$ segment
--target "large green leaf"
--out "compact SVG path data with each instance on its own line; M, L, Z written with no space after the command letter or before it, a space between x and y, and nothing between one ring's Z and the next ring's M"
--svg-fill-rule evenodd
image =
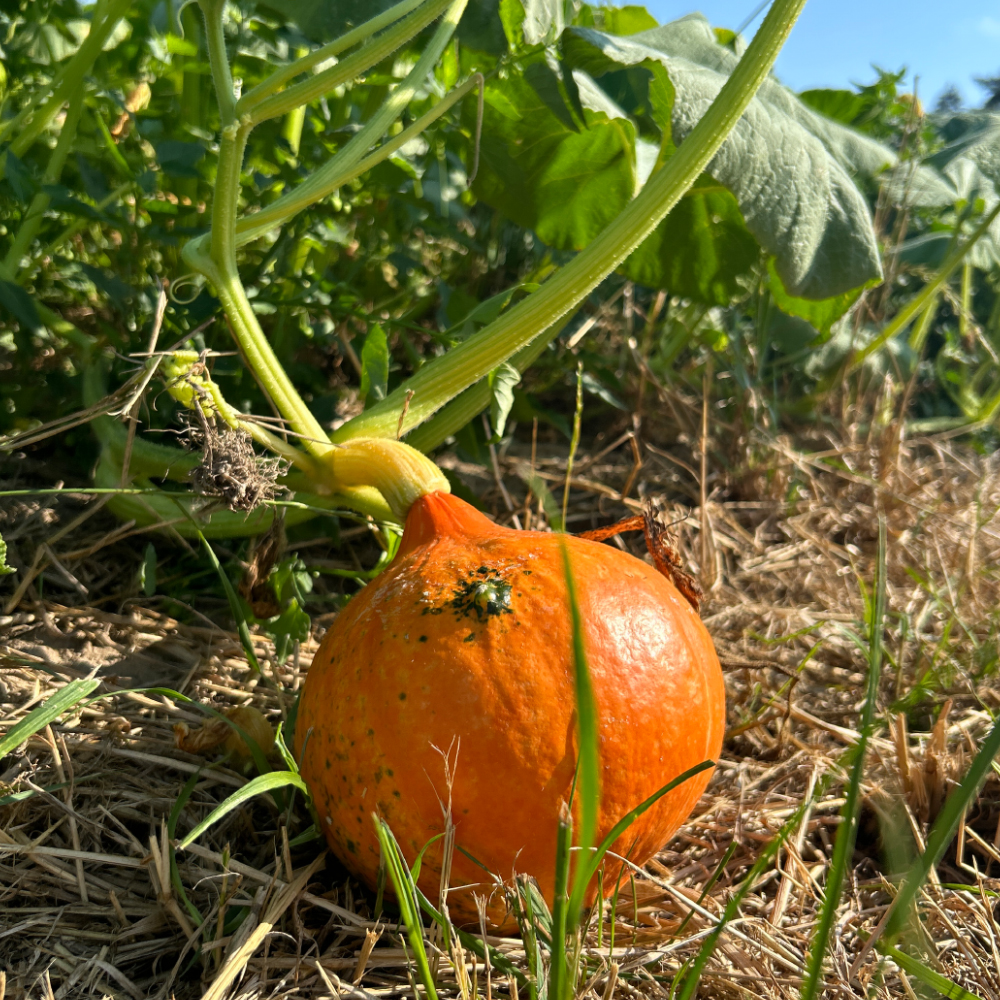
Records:
M557 115L543 88L531 86L526 75L513 75L504 81L492 80L486 86L480 167L475 186L477 196L500 210L519 225L535 230L544 242L561 249L582 249L623 209L635 191L634 159L634 128L625 117L611 117L607 112L584 109L585 127L577 126L565 105ZM544 79L545 63L536 61L536 80ZM558 81L551 81L560 95Z
M926 161L929 165L944 169L957 159L962 158L975 164L984 177L1000 188L1000 114L984 110L955 114L941 127L940 132L946 143L945 147L936 153Z
M620 35L577 25L562 33L559 58L553 49L519 58L506 78L487 86L481 165L475 194L559 250L583 248L635 195L657 164L671 155L701 117L738 61L735 51L719 43L704 17L692 16L664 26ZM821 330L853 301L855 291L882 274L867 204L851 175L874 176L896 160L892 150L813 110L774 80L768 80L701 180L623 266L621 271L638 282L713 304L726 304L741 291L740 281L759 261L761 248L774 262L772 282L782 285L783 300L831 300L822 311ZM531 4L503 0L504 21L518 46Z
M759 246L745 224L738 204L731 192L708 175L703 175L650 237L636 250L623 267L623 271L632 279L648 286L663 287L692 298L715 305L725 305L740 293L739 277L750 271L760 258Z
M526 62L524 73L487 86L480 173L475 188L477 196L498 208L518 224L534 230L543 241L562 250L581 250L622 210L654 168L657 146L636 136L636 126L623 109L585 73L575 71L569 79L577 115L570 109L565 83L540 55ZM759 247L745 225L733 194L707 175L691 190L658 230L628 260L622 270L634 280L718 305L726 304L740 290L736 280L759 260ZM669 110L673 92L666 77L647 87L647 99Z
M763 249L775 257L775 269L789 295L811 299L825 299L852 290L881 275L877 246L866 202L850 174L875 175L895 160L891 151L877 142L813 111L775 80L767 80L709 167L709 173L735 196L748 229ZM601 83L604 76L617 74L624 67L643 66L655 75L665 74L674 91L669 120L664 120L664 103L650 100L650 111L670 145L682 143L715 97L739 59L732 50L718 43L707 21L697 14L666 25L624 38L584 28L571 28L564 37L564 55L577 71L584 71Z
M996 205L1000 188L1000 115L987 111L973 111L955 114L940 127L940 133L947 143L917 167L894 178L889 190L894 199L923 207L941 207L954 206L958 209L977 208L965 221L964 229L967 234L975 225L974 215L987 213ZM905 262L934 268L939 267L952 244L953 229L939 225L936 229L912 238L900 249L901 257ZM1000 262L1000 218L972 248L967 259L977 268L987 271Z

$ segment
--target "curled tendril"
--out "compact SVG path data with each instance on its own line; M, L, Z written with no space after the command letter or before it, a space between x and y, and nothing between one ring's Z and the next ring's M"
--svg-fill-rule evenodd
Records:
M205 285L205 278L201 275L193 272L179 277L171 282L169 288L169 297L172 302L178 305L188 305L195 301ZM190 286L195 289L194 294L185 298L178 295L178 290Z

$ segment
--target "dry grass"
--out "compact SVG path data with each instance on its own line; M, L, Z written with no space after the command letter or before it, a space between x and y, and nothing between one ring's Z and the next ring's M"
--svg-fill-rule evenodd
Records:
M770 442L766 463L738 484L744 500L722 500L706 482L706 504L676 526L687 563L697 568L708 596L702 612L726 667L731 728L715 778L689 822L606 916L600 939L590 934L585 995L606 998L609 961L618 963L617 995L665 997L678 970L695 952L764 844L831 770L835 777L729 924L702 982L701 996L796 996L821 899L842 797L838 761L854 740L866 661L845 630L864 618L860 583L874 576L876 503L886 511L890 532L888 587L890 615L880 707L883 720L866 768L861 832L829 955L826 995L913 997L925 989L865 945L892 898L894 869L909 842L919 844L950 786L961 776L1000 699L996 677L1000 550L1000 465L942 442L899 443L890 438L799 455L788 442ZM373 901L333 860L288 843L308 820L298 807L290 821L263 798L226 818L177 858L172 879L167 824L185 783L197 776L176 825L183 833L247 779L239 768L176 750L172 724L205 720L193 707L163 695L132 692L102 701L42 733L2 762L0 795L32 793L0 808L0 961L7 997L240 997L411 996L414 989L400 932L389 918L373 922ZM160 683L220 709L253 703L275 724L286 716L304 675L316 638L280 669L263 639L258 646L267 680L251 677L236 636L217 627L186 625L132 601L122 613L33 600L29 591L19 609L3 620L1 719L5 729L69 679L97 674L108 691ZM926 963L983 998L1000 997L1000 942L992 907L1000 885L1000 783L993 776L920 899L921 927L908 942L923 950ZM697 455L646 448L638 470L627 435L611 452L577 456L570 528L581 529L614 520L644 497L698 495ZM451 463L510 520L538 522L539 506L524 494L532 459L511 450L490 469ZM445 995L515 993L511 981L462 954L437 955L440 988ZM558 492L566 457L538 448L533 469ZM524 966L519 939L495 939L496 946ZM615 953L607 950L610 920L616 920ZM713 886L700 896L732 846ZM250 913L235 927L239 907Z

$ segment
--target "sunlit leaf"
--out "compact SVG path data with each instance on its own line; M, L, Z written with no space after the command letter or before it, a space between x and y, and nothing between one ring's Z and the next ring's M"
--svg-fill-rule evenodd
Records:
M519 382L522 374L510 362L506 362L489 374L488 380L491 394L490 419L495 439L499 440L502 436L506 426L507 419L514 401L514 388Z
M367 334L361 353L361 361L362 365L360 394L368 406L385 398L387 390L389 366L389 354L386 335L382 326L374 324Z

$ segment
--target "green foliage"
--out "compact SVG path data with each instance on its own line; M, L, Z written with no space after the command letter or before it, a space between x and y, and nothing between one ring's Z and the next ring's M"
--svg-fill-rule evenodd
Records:
M61 715L75 707L86 699L101 683L99 679L71 680L55 694L33 710L23 719L12 727L0 740L0 759L20 746L33 735L57 720Z
M385 332L381 325L375 324L371 328L365 340L361 355L361 377L360 394L363 399L371 403L377 402L385 398L389 373L389 352Z
M506 361L488 376L491 397L490 416L494 442L498 442L503 435L508 417L514 402L514 387L520 382L521 374L518 369Z
M212 547L201 531L195 532L224 590L232 615L235 620L242 647L249 663L256 673L261 674L260 666L249 630L247 615L243 605Z
M157 561L156 550L153 543L148 543L145 549L142 563L140 567L140 584L146 597L152 597L156 591L156 575Z
M275 658L278 663L284 663L295 644L308 640L312 620L305 610L306 601L313 588L313 577L301 559L295 557L283 560L273 569L269 579L276 600L281 610L279 614L261 622L262 630L275 642Z
M983 1000L980 995L971 993L950 979L908 954L892 946L882 945L878 951L894 961L901 969L949 1000Z
M560 250L577 250L588 244L631 199L652 172L672 154L738 61L736 55L717 42L704 19L688 18L628 36L570 26L560 39L558 72L553 67L554 51L527 51L504 77L487 84L481 166L475 187L476 195ZM778 84L768 81L716 158L710 171L623 266L623 273L649 287L664 287L711 304L726 305L740 293L740 282L757 264L761 247L776 258L778 272L792 293L811 299L831 299L842 312L865 284L881 274L865 200L845 171L875 173L894 160L892 151L815 115ZM773 148L794 149L784 173L776 175ZM512 46L526 45L514 31Z
M412 957L427 995L432 1000L437 1000L437 994L424 943L423 927L420 917L420 897L415 883L420 871L411 872L388 824L374 812L370 819L375 823L383 858L391 878L412 953Z

